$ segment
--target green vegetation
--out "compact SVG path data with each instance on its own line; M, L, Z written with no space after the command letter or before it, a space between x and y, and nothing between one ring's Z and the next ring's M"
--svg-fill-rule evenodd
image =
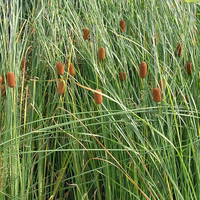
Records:
M9 199L26 200L36 199L40 200L67 199L77 200L81 199L108 200L151 199L200 200L200 126L199 122L200 98L199 47L200 40L199 33L199 3L183 2L175 0L71 0L18 0L0 1L0 74L1 78L0 103L0 199L5 200ZM15 82L10 78L12 88L6 83L6 75L9 71L15 74ZM147 74L145 66L141 73L139 67L144 60L147 65ZM153 99L152 93L154 88L158 88L155 92L156 103ZM64 69L64 75L62 65L56 66L56 62L62 62Z

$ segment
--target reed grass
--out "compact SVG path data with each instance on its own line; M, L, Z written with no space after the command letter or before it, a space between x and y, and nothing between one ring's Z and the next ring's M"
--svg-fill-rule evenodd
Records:
M200 200L200 150L199 141L200 133L199 112L200 108L199 95L199 35L196 31L199 27L199 3L192 3L173 0L160 1L148 0L79 1L75 0L66 1L62 0L54 1L15 1L7 0L0 4L1 15L0 26L0 75L6 77L6 72L15 72L15 85L13 89L9 88L6 79L1 85L6 95L0 95L0 200L14 199L19 200L51 200L60 199L87 200L94 199L103 200L107 199L136 200L150 199L155 200ZM61 66L61 74L55 67L57 61L64 63L72 61L76 73L74 77L69 77L68 68L66 74ZM144 71L144 75L140 76L139 62L144 61L149 65ZM186 61L190 61L192 65L192 76L187 75ZM119 72L126 72L126 80L122 84L119 78ZM156 104L152 96L153 87L157 87L156 97L160 102ZM85 41L83 27L88 27L90 37ZM158 80L164 80L165 85L162 96ZM21 71L21 60L26 58L26 70ZM159 44L153 45L151 40L156 39L155 33L159 34ZM125 34L119 25L122 18L125 22ZM103 48L100 59L98 53L99 46ZM181 50L176 48L177 42L182 43ZM30 76L26 83L26 75ZM33 27L35 32L30 33ZM176 90L178 95L173 95Z

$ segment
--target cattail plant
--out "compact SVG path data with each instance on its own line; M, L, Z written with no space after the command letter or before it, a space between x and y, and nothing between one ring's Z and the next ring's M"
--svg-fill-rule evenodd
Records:
M179 58L181 56L182 48L182 43L177 43L176 50L176 54Z
M165 83L163 79L159 81L159 85L161 93L162 96L164 88L164 83Z
M156 34L156 38L154 39L155 40L151 39L153 45L154 43L154 45L158 44L159 40L158 42L159 37L157 32Z
M119 75L120 81L122 81L122 82L126 80L126 73L124 72L120 72Z
M102 47L101 46L98 50L98 56L99 60L104 60L105 58L105 49Z
M190 74L191 76L192 66L192 65L190 61L187 61L186 64L186 70L189 76Z
M141 78L145 78L147 74L147 66L146 61L145 63L144 61L140 63L139 70L139 74Z
M90 33L89 34L89 29L88 28L84 28L83 31L83 37L85 40L89 39Z
M101 104L103 99L102 94L99 94L95 92L94 95L95 103L97 104ZM96 89L96 91L101 92L101 90L100 89Z
M0 76L0 86L3 82L3 78L4 77Z
M69 64L68 62L68 66L67 64L69 74L74 77L75 75L75 70L72 63Z
M6 77L7 83L10 88L13 88L15 85L15 74L12 72L8 72L7 76Z
M58 86L58 94L59 96L63 94L64 92L64 82L61 80L60 79Z
M5 90L5 85L1 85L1 95L4 96L6 91Z
M120 27L123 32L125 32L125 21L122 19L120 22Z
M25 59L22 59L21 64L21 70L22 72L25 68Z
M59 75L63 75L64 73L64 68L62 62L57 62L56 65L57 71Z
M153 97L153 100L156 102L160 102L161 100L161 94L159 88L154 88L153 91L153 95L152 93Z

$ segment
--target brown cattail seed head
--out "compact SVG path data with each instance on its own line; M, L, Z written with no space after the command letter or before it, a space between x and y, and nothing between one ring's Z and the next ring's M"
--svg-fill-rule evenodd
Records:
M177 43L176 50L177 56L180 57L181 56L182 48L182 43Z
M155 40L151 39L152 43L156 45L157 43L158 45L159 40L158 42L159 37L157 32L156 34L156 38L154 39Z
M122 19L120 22L120 27L123 32L125 32L125 21Z
M63 75L64 73L64 68L62 62L57 62L56 65L57 71L59 75Z
M25 67L25 59L22 59L21 64L21 69L22 71Z
M120 81L122 81L126 80L126 73L124 72L120 72L119 75Z
M59 96L63 94L64 92L64 82L61 80L60 79L58 86L58 94Z
M160 80L159 83L160 90L161 92L161 96L163 94L164 86L164 82L165 84L164 80Z
M103 94L99 94L95 92L94 95L95 103L97 104L101 104L102 102L102 98L103 100L102 95ZM100 92L102 91L98 89L96 91Z
M15 76L13 72L8 72L7 76L6 77L8 86L11 88L13 88L15 85Z
M153 91L153 100L156 102L160 102L161 100L161 94L159 88L154 88Z
M75 75L75 70L72 63L71 62L69 67L69 62L68 65L69 74L74 77Z
M88 39L90 35L89 30L88 28L84 28L83 31L83 36L86 41Z
M100 47L98 51L98 56L99 60L104 60L105 58L105 49L102 47Z
M191 76L192 65L190 61L187 61L186 64L186 70L189 76L190 74Z
M147 66L146 61L145 63L144 61L140 63L139 70L139 74L141 78L145 78L147 74Z
M4 77L0 76L0 86L3 82L3 78Z
M6 91L5 90L5 85L1 85L1 95L4 96Z

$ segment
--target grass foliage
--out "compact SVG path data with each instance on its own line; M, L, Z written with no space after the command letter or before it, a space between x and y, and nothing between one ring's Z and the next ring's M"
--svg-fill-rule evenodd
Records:
M102 1L98 0L28 0L22 1L0 0L0 76L5 77L8 72L13 72L15 76L15 86L11 89L6 82L6 77L0 91L0 200L14 199L18 200L87 199L102 200L153 199L200 200L200 152L199 139L200 135L199 112L200 108L199 93L200 89L199 56L199 3L184 2L175 0L106 0ZM162 97L161 102L155 103L152 96L153 88L160 88ZM144 60L147 64L147 74L145 78L140 77L139 66ZM64 75L59 75L56 68L56 62L62 62L64 69ZM102 91L95 94L101 104L96 104L94 98L95 91ZM105 48L100 53L101 59L97 56L100 47ZM177 52L177 43L181 48L181 53ZM119 22L124 19L122 30ZM192 65L185 67L188 60Z

